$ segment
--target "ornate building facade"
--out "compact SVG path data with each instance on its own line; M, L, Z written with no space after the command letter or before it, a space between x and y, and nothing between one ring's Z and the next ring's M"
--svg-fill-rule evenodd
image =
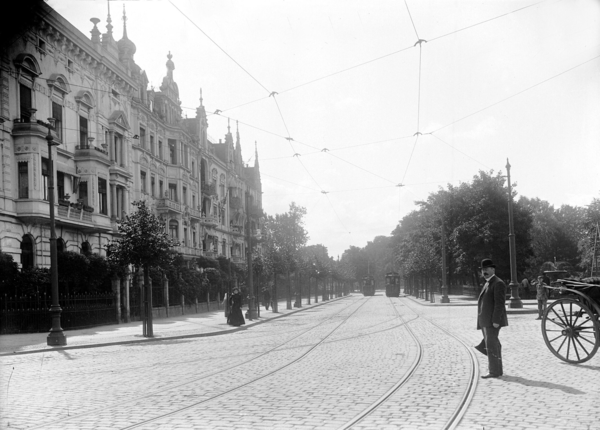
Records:
M165 229L181 244L176 248L189 262L198 256L231 258L233 262L244 264L247 248L246 222L250 213L252 236L259 232L259 218L262 213L262 195L258 156L255 144L255 164L251 167L243 164L239 131L234 141L229 125L223 140L214 143L208 136L208 123L201 92L195 118L183 118L178 86L174 78L175 66L170 52L167 56L166 73L158 92L148 88L147 76L134 59L137 47L128 37L124 13L122 39L115 41L109 10L105 34L98 29L99 19L92 18L91 38L87 37L46 4L41 4L36 25L15 41L0 59L0 250L13 256L22 267L49 267L49 226L48 176L53 173L55 188L57 249L104 255L104 246L116 237L118 222L131 211L133 201L145 199L165 224ZM49 164L47 137L50 121L55 124L50 134L58 145L51 148L54 169Z

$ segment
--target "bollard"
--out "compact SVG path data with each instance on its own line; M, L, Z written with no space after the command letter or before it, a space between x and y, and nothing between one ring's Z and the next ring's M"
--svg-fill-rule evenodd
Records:
M433 292L431 292L430 301L431 303L435 303L435 296Z

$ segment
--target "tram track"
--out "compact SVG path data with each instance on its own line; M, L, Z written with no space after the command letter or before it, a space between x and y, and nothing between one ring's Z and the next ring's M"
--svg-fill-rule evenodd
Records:
M181 413L237 391L257 382L268 378L296 364L302 360L308 355L320 346L344 324L363 306L370 300L368 299L362 301L358 307L348 315L325 336L306 351L298 357L275 369L251 379L243 383L221 392L206 399L201 400L185 406L160 415L122 428L122 430L134 429ZM337 315L342 312L343 310L336 314ZM331 316L328 320L332 318Z
M466 387L457 405L450 414L449 418L439 427L443 430L452 430L456 429L467 410L471 402L475 392L479 375L478 361L471 347L458 337L436 323L429 318L425 317L405 302L404 305L418 316L410 322L414 321L418 318L425 321L461 344L465 349L470 359L469 372L466 383ZM386 392L379 398L357 415L338 429L343 430L359 427L364 424L367 429L372 427L365 424L366 419L373 414L387 402L391 401L392 397L406 387L414 376L419 372L423 362L424 352L422 343L410 324L405 324L407 330L414 342L417 348L417 353L410 367L398 381ZM394 304L390 297L390 301L399 319L405 321Z
M186 379L160 388L128 400L115 402L60 419L54 420L51 425L64 424L70 421L88 417L98 413L138 402L169 391L181 389L187 385L198 383L205 379L213 378L238 368L244 368L251 362L274 353L289 350L298 349L306 346L301 345L288 348L283 347L330 323L344 312L356 305L356 301L351 303L332 315L315 325L286 340L251 358L208 374ZM317 343L310 346L308 350L295 359L266 374L259 376L206 399L148 420L133 424L122 429L136 428L142 425L168 417L234 392L255 382L271 376L300 361L319 346L325 343L328 338L364 305L368 302L369 298L359 301L359 306L346 316L325 336ZM48 423L31 425L27 428L34 429L48 428Z

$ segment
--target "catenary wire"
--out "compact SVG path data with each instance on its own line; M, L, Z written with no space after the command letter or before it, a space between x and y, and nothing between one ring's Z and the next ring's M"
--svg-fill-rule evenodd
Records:
M241 69L249 76L260 86L269 93L272 93L265 86L248 71L215 41L204 31L187 15L180 9L174 4L172 0L169 0L169 3L185 17L189 21L208 39L218 48Z
M306 82L283 90L278 92L280 94L286 93L328 78L363 66L386 58L408 50L414 47L414 46L408 46L400 49L346 68L340 70L314 79ZM519 8L491 18L453 31L439 36L433 37L428 39L428 42L436 41L460 32L464 31L509 15L540 4L548 0L543 0L531 5ZM223 112L261 101L269 97L267 96L255 100L238 105L234 107L222 109Z
M434 130L428 134L433 134L445 128L455 124L477 114L506 101L526 92L551 80L580 67L596 59L600 58L600 54L579 64L561 72L541 81L511 95L476 111L469 114L459 119L449 123Z

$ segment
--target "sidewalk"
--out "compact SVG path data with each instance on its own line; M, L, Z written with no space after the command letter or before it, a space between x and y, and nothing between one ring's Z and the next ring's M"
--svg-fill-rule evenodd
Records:
M260 309L260 318L252 320L246 319L246 324L240 327L234 327L227 325L223 310L155 319L153 323L154 338L143 338L142 322L138 321L129 323L100 326L86 329L70 330L63 331L67 338L67 346L61 347L46 346L48 333L33 333L0 335L0 356L33 353L56 350L64 350L136 343L162 341L172 339L213 336L244 330L252 326L310 308L341 299L335 298L330 300L309 305L305 304L300 308L286 309L286 301L279 301L279 312L275 313L270 310Z
M252 320L246 319L246 325L239 327L228 326L222 310L157 319L153 321L154 338L144 338L142 334L142 325L141 321L124 324L105 325L86 329L70 330L64 332L67 337L67 346L61 347L55 347L47 346L47 332L41 333L14 334L0 335L0 356L33 353L56 350L64 350L136 343L161 341L173 339L214 336L238 331L309 308L322 305L341 298L334 299L309 305L305 304L300 308L286 309L286 301L279 301L279 312L266 311L261 307L260 318ZM441 303L441 295L435 295L435 303L403 294L400 297L405 297L420 305L427 306L477 306L477 299L471 296L457 295L449 295L450 303ZM523 300L523 308L519 309L506 308L508 314L537 314L537 302L533 300ZM385 295L384 291L378 291L376 295ZM356 292L351 294L363 296Z
M414 297L414 296L401 294L401 297L405 297L410 299L414 302L424 306L477 306L477 297L462 295L448 295L449 303L441 303L442 296L437 294L434 296L435 302ZM521 299L523 307L521 308L510 308L510 300L506 299L507 313L510 314L538 314L537 305L537 300L533 299ZM554 301L549 299L548 304L552 303Z

